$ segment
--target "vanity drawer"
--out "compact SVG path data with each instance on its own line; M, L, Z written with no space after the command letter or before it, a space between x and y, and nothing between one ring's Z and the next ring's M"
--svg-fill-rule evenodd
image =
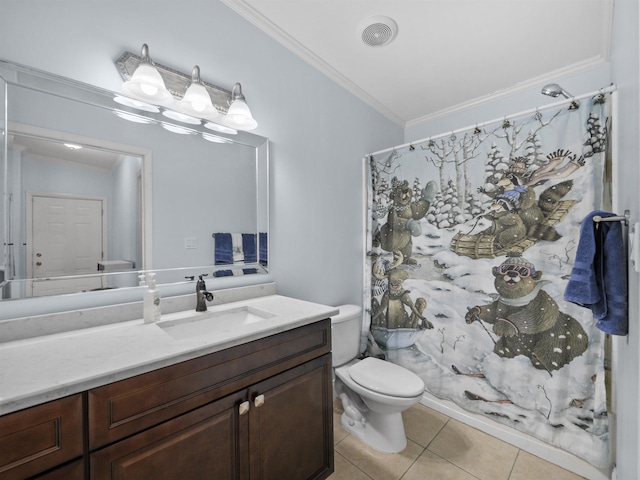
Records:
M90 390L88 394L89 442L90 451L141 431L239 390L243 388L331 351L331 328L330 319L321 321L237 346Z
M78 394L0 417L0 479L22 479L33 476L83 455L83 428L82 395Z

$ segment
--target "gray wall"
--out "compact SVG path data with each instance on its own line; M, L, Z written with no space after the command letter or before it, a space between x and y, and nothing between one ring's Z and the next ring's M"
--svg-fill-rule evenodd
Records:
M551 101L532 90L466 112L405 129L405 138L401 128L387 120L216 1L154 1L4 0L0 8L0 57L116 91L121 83L112 61L124 50L138 51L142 43L150 44L153 59L186 72L199 63L203 79L229 88L238 80L260 125L255 133L271 138L271 242L272 276L282 294L334 305L346 302L361 303L362 203L361 157L366 153L526 109ZM630 208L633 222L638 221L639 201L638 135L640 128L638 90L638 0L616 0L611 65L585 74L557 80L573 93L592 91L614 81L621 95L618 134L624 174L620 176L620 209ZM639 425L637 403L639 392L638 276L631 273L631 331L628 339L619 342L618 401L618 479L633 480L638 476ZM197 7L199 15L189 17L181 12Z
M637 0L616 0L614 16L612 45L611 76L620 94L617 134L619 145L618 155L623 168L618 173L619 191L613 193L619 198L619 210L629 209L631 213L631 225L639 221L640 209L640 195L637 190L640 183L639 153L640 149L640 106L639 87L640 47L639 6ZM638 320L640 313L640 287L638 273L631 270L629 276L630 325L628 338L621 339L617 344L618 350L616 366L617 388L616 392L618 416L616 441L617 449L618 478L623 480L640 478L640 419L638 405L638 399L640 395L640 324Z
M271 139L271 279L277 281L279 293L328 304L361 302L361 207L361 158L367 153L402 141L402 129L386 119L217 1L142 1L32 0L28 2L10 0L2 2L0 20L0 58L20 63L116 91L122 83L113 61L125 50L139 52L143 42L149 45L152 59L188 73L196 63L200 66L202 79L230 89L235 81L241 81L245 95L259 126L255 133ZM182 12L196 9L199 15L187 15Z

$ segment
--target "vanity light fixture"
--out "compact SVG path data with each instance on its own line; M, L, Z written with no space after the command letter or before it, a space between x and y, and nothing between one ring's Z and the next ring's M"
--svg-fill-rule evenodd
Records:
M251 130L257 128L257 123L253 117L244 97L240 83L235 83L235 84L232 90L232 100L225 118L225 124L234 128L241 130Z
M200 71L199 66L195 65L192 71L192 80L183 97L177 104L179 110L188 115L212 119L218 116L218 112L213 105L209 94L200 79Z
M141 54L141 61L133 74L129 80L125 81L122 87L124 92L136 99L154 104L167 105L174 101L173 97L166 87L163 79L159 72L151 61L149 55L149 49L147 45L143 43Z
M115 62L124 82L123 89L126 95L139 101L168 108L162 114L177 121L196 124L188 118L193 118L199 123L204 120L207 128L223 133L236 134L238 130L251 130L256 128L257 124L249 109L239 83L236 83L231 91L201 80L199 66L195 65L190 76L150 60L148 47L145 43L142 48L142 58L130 52L124 52ZM168 92L169 98L158 98L161 92ZM127 105L134 108L145 109L132 105ZM188 115L187 120L180 115ZM138 75L139 69L143 75ZM151 77L155 80L145 80Z

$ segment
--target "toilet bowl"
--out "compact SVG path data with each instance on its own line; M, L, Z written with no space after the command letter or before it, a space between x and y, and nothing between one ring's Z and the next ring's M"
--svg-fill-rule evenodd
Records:
M341 424L348 431L376 450L386 453L396 453L405 449L407 442L401 412L419 402L424 392L424 383L418 376L404 367L373 357L356 360L359 348L361 319L361 308L353 305L340 306L340 313L332 319L332 350L334 365L334 394L341 399L344 411L341 417Z

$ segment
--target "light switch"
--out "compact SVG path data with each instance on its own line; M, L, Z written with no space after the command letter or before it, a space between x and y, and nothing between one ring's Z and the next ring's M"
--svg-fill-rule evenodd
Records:
M197 237L185 237L185 248L188 249L194 249L198 248L197 245Z

